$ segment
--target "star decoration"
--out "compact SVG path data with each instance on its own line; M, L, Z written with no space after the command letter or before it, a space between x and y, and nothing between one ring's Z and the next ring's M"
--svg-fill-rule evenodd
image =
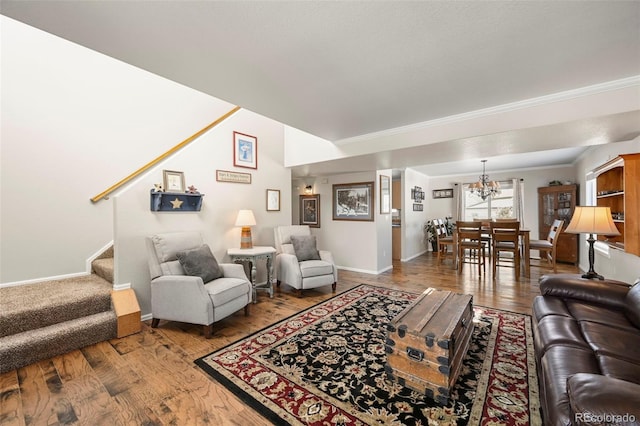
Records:
M169 202L172 204L174 210L175 209L180 209L182 204L183 204L183 201L179 200L176 196L175 200Z

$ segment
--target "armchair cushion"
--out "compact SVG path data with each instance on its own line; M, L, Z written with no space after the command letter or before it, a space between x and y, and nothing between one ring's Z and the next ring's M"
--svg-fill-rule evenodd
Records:
M305 236L291 235L291 241L293 245L296 256L299 262L310 260L321 260L320 256L316 246L316 237L311 235Z
M300 262L300 268L303 278L325 275L329 275L333 274L333 266L332 264L322 260L309 260Z
M186 275L201 277L204 283L223 277L223 271L219 266L208 245L205 244L195 249L188 250L177 252L176 255Z
M214 281L209 283L204 286L210 296L214 307L218 307L245 295L249 301L250 300L249 295L251 292L251 288L246 279L232 278L219 278Z

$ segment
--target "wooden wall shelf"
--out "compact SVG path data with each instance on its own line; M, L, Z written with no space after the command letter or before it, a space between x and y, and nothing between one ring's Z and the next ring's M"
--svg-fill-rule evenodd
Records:
M604 164L593 171L596 177L596 193L597 205L610 208L616 226L621 235L613 237L598 236L599 240L608 244L613 248L620 249L640 257L640 217L638 213L640 206L640 153L621 155Z
M192 212L201 210L203 194L180 193L170 192L155 192L151 189L150 198L150 210L156 212Z

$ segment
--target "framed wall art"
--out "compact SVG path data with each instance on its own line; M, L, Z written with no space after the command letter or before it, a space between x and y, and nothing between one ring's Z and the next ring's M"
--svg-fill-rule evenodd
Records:
M163 170L163 180L164 190L167 192L174 192L185 193L185 182L184 173L180 171Z
M333 184L333 220L364 221L374 221L374 182L360 182L362 183Z
M300 206L299 210L300 218L300 225L307 225L310 227L320 228L320 194L315 194L313 195L300 195Z
M266 211L280 211L280 190L272 189L266 189Z
M415 186L415 187L411 189L411 199L413 199L416 203L420 203L424 200L425 196L425 194L421 187Z
M216 170L216 181L225 182L251 184L252 178L250 173L245 173L237 172L222 170Z
M234 166L257 169L257 137L233 131L234 140L233 142L234 156Z
M453 189L437 189L432 191L432 196L434 199L441 198L453 198Z
M413 206L413 211L423 211L424 209L424 205L422 204L414 203Z
M389 176L384 175L380 175L380 214L389 214L391 211L391 192L390 188L391 184L391 180Z

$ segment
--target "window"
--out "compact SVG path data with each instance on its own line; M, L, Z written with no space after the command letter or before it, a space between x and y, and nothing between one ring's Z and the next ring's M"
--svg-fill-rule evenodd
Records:
M489 218L493 219L502 218L514 218L513 193L513 185L512 181L500 181L500 192L494 197L489 197L485 200L482 200L481 197L475 194L467 187L465 189L465 203L464 220L469 221L476 219L480 219Z

